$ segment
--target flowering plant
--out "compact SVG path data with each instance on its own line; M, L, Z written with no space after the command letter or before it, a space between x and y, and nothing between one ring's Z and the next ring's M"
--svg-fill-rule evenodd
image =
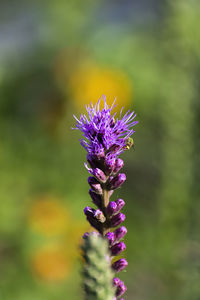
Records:
M84 163L90 175L88 181L90 188L89 193L93 203L97 206L97 210L89 206L85 207L84 212L91 226L95 228L98 233L84 233L85 240L92 234L101 236L108 240L110 254L109 259L112 270L117 273L125 269L127 265L127 261L123 258L111 263L113 257L118 255L127 248L123 241L121 241L127 232L126 226L118 227L125 219L125 215L121 211L125 204L124 199L118 199L115 201L110 201L110 198L114 191L122 185L126 179L125 173L119 173L124 164L123 160L118 156L133 145L133 141L130 137L135 131L131 128L139 122L134 120L135 116L134 112L127 111L122 117L122 109L119 118L116 118L116 112L112 117L111 112L115 106L115 101L110 108L106 103L106 99L103 95L104 105L102 111L100 108L101 97L95 106L86 106L88 117L82 114L79 119L74 116L76 120L76 124L74 129L79 129L83 134L84 138L81 139L81 145L87 150L87 160L89 164ZM116 297L121 297L127 289L123 281L116 277L113 277L113 284L116 290ZM113 231L110 229L119 227Z

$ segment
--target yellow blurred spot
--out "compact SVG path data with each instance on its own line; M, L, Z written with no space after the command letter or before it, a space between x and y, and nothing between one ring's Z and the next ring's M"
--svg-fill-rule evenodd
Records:
M131 100L132 96L132 88L130 80L126 74L121 71L116 71L109 69L88 65L86 65L78 69L72 74L69 80L69 84L71 91L71 96L76 105L78 109L83 109L86 103L91 103L95 104L102 95L106 95L107 101L108 104L112 104L115 98L117 98L117 109L119 110L122 106L126 106L130 105Z
M69 213L67 212L65 208L59 200L55 198L51 197L44 196L36 200L33 204L30 211L29 218L29 222L32 229L36 231L45 235L53 235L60 234L64 232L69 222Z
M65 250L63 248L58 246L59 245L49 245L51 246L46 246L38 250L34 255L31 262L33 272L37 274L36 275L42 279L50 281L59 281L66 278L70 271L71 267L70 258L66 256L63 250Z
M66 247L68 253L74 258L80 257L80 246L82 243L82 237L85 232L87 232L91 231L91 226L87 223L80 223L76 222L76 223L72 225L72 226L67 233L66 240L65 238L66 243L65 247ZM69 240L70 242L70 249L68 246Z

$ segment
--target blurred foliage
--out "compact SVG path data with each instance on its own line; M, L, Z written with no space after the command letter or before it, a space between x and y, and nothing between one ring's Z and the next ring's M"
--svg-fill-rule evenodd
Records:
M127 216L126 224L128 228L126 256L129 262L128 271L120 276L128 284L127 299L150 300L162 299L195 300L200 298L199 280L200 242L199 233L200 221L200 154L200 90L199 86L200 60L200 2L196 0L163 1L161 6L158 1L140 1L143 5L139 7L139 1L71 1L57 0L28 2L21 0L16 4L1 0L0 7L1 24L0 35L1 46L0 53L0 191L0 299L39 300L80 299L84 296L81 290L79 248L82 234L89 228L81 210L90 202L88 193L87 174L83 164L87 155L78 142L80 134L70 129L74 126L73 114L78 115L84 110L84 105L96 101L101 94L106 94L110 103L117 96L118 110L123 106L127 109L134 109L140 122L135 133L135 151L131 150L124 154L125 170L128 179L123 188L115 193L113 198L122 197L126 200L125 212Z

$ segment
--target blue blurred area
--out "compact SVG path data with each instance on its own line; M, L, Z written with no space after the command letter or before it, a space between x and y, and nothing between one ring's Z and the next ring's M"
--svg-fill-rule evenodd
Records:
M123 156L127 180L122 189L118 190L113 197L123 197L126 201L127 249L125 255L130 263L127 272L121 275L128 287L126 298L141 300L170 299L193 300L200 299L199 276L200 241L199 232L200 158L199 154L200 138L200 104L199 100L200 46L200 4L198 0L158 1L154 0L130 1L85 1L75 0L23 1L0 1L0 198L0 299L9 300L78 299L82 297L80 272L81 266L78 247L82 234L89 228L82 212L84 207L90 203L87 181L87 173L83 165L87 155L79 143L80 134L70 129L74 124L73 114L79 116L86 104L97 101L102 94L106 94L109 104L117 97L117 111L122 107L135 110L139 121L134 138L136 151L127 151Z

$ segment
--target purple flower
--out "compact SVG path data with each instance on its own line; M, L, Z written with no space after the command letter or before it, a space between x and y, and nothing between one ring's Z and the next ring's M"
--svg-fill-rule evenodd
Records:
M118 118L115 114L111 116L111 110L115 107L114 103L110 108L106 103L106 99L103 95L104 105L103 109L100 109L100 99L95 106L86 106L88 116L82 114L79 119L74 116L76 120L75 129L79 129L83 134L81 141L81 145L87 150L87 160L88 164L85 165L90 175L88 182L91 187L89 191L93 204L97 206L96 210L88 205L84 210L88 222L97 230L98 234L108 239L110 251L110 256L109 261L111 261L112 257L118 255L127 248L125 243L121 240L128 231L123 225L113 231L109 231L114 227L119 226L125 219L125 215L119 211L126 205L123 199L118 199L115 201L110 201L110 197L115 189L119 188L126 181L126 175L123 173L118 173L124 165L124 161L118 156L129 149L132 144L130 137L135 131L131 128L139 122L134 120L135 116L134 112L127 111L122 117L122 109ZM116 299L122 295L126 290L125 284L118 278L114 278L113 283L116 288ZM129 264L123 257L112 264L112 268L116 273L121 271ZM84 238L88 237L89 233L85 233Z
M82 114L79 119L74 116L77 122L76 121L75 129L79 129L83 134L84 138L81 140L81 144L87 151L91 155L96 157L100 159L104 157L108 158L107 157L112 154L116 156L125 151L126 141L135 131L131 128L139 122L137 121L133 121L136 115L132 112L128 111L122 118L122 109L119 118L115 118L116 112L112 117L111 112L114 107L115 107L114 102L110 108L106 103L106 99L103 95L104 104L104 108L100 110L100 98L96 105L86 106L86 109L88 113L88 116Z

